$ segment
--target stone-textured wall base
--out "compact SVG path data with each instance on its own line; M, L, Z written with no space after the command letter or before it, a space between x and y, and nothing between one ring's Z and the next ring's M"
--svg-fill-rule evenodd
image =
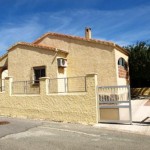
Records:
M87 91L83 93L84 92L77 93L67 94L53 94L51 95L47 94L47 87L48 89L47 82L48 78L42 78L40 81L40 94L38 95L12 95L11 89L12 78L8 77L5 81L5 92L1 93L0 94L0 115L15 117L31 118L38 119L43 119L55 121L71 122L89 124L93 124L98 123L97 114L96 90L97 76L94 74L90 74L92 75L87 75L86 79L87 81L86 87Z

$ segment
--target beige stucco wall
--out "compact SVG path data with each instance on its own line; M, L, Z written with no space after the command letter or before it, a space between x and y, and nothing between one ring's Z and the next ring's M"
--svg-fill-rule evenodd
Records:
M33 78L32 73L33 72L32 68L38 66L46 66L46 75L52 78L69 76L67 77L77 76L81 76L92 72L98 74L98 85L104 86L119 85L123 85L127 84L126 79L118 77L118 58L123 57L126 61L129 57L119 51L114 49L112 46L109 46L92 42L77 40L62 37L51 36L47 37L39 43L67 51L69 54L62 53L58 52L58 53L51 51L38 48L35 48L27 46L22 46L20 45L16 47L8 53L8 66L9 76L13 76L15 80L30 80ZM62 75L62 69L58 69L57 64L57 58L59 57L67 58L68 67L64 71Z
M83 41L78 40L70 39L63 37L50 36L48 37L47 37L38 44L50 45L48 46L50 46L59 48L69 52L67 59L68 64L67 71L67 76L80 76L93 72L98 74L98 85L115 85L117 84L115 59L115 52L113 48L113 47L105 45Z
M56 56L56 52L51 51L38 48L35 48L27 46L19 46L12 50L8 52L8 72L9 76L13 76L14 80L18 80L22 81L27 80L32 80L33 78L33 72L32 68L34 67L41 66L46 66L46 76L48 76L52 78L57 77L57 65Z
M127 85L128 84L128 80L125 78L120 78L118 72L118 62L119 58L122 58L120 57L124 58L127 63L128 63L128 56L115 49L115 58L116 64L115 62L116 66L115 65L116 71L117 81L117 85Z
M34 118L51 120L55 121L76 122L81 123L94 124L98 122L97 115L97 110L96 89L96 75L88 75L87 78L87 92L81 93L68 94L60 95L55 94L51 95L47 94L47 90L48 86L46 86L48 82L48 80L44 78L40 80L40 94L38 95L11 95L11 78L7 78L5 84L5 88L6 92L0 93L0 115L15 117Z
M0 60L0 67L2 67L7 66L8 61L8 57L6 55L4 58Z

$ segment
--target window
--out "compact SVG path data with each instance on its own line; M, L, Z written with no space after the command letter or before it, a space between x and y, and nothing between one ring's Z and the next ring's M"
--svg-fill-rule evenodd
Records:
M45 72L45 66L40 66L42 67L33 67L34 75L34 83L38 83L37 84L39 83L39 78L44 77L45 77L46 73L45 74L46 70Z
M124 67L124 69L127 69L127 64L124 58L119 58L118 63L118 65Z
M124 78L128 79L128 68L127 63L124 58L123 59L122 57L118 59L118 72L119 78Z

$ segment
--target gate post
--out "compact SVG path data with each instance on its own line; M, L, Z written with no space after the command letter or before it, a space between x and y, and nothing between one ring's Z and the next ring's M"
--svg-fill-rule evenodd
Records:
M40 80L40 95L43 96L48 94L48 83L49 77L41 77Z
M131 100L131 96L130 85L128 85L128 93L129 105L129 110L130 120L130 124L132 124L132 113Z
M96 123L98 123L98 109L99 111L98 106L99 108L98 104L99 104L97 100L97 74L93 73L91 74L87 74L86 77L86 88L88 95L89 98L90 96L91 102L93 105L91 105L91 108L93 106L93 108L92 108L95 113L96 119Z
M12 95L12 87L13 77L9 76L7 77L5 77L5 93L10 96Z

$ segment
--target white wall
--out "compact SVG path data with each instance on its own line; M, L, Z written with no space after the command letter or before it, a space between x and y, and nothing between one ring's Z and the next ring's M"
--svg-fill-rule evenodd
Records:
M128 83L127 84L127 79L125 78L121 78L119 77L118 68L118 59L122 57L123 58L124 58L127 63L128 61L128 56L124 54L117 50L115 50L115 54L116 68L117 81L117 85L127 85Z

